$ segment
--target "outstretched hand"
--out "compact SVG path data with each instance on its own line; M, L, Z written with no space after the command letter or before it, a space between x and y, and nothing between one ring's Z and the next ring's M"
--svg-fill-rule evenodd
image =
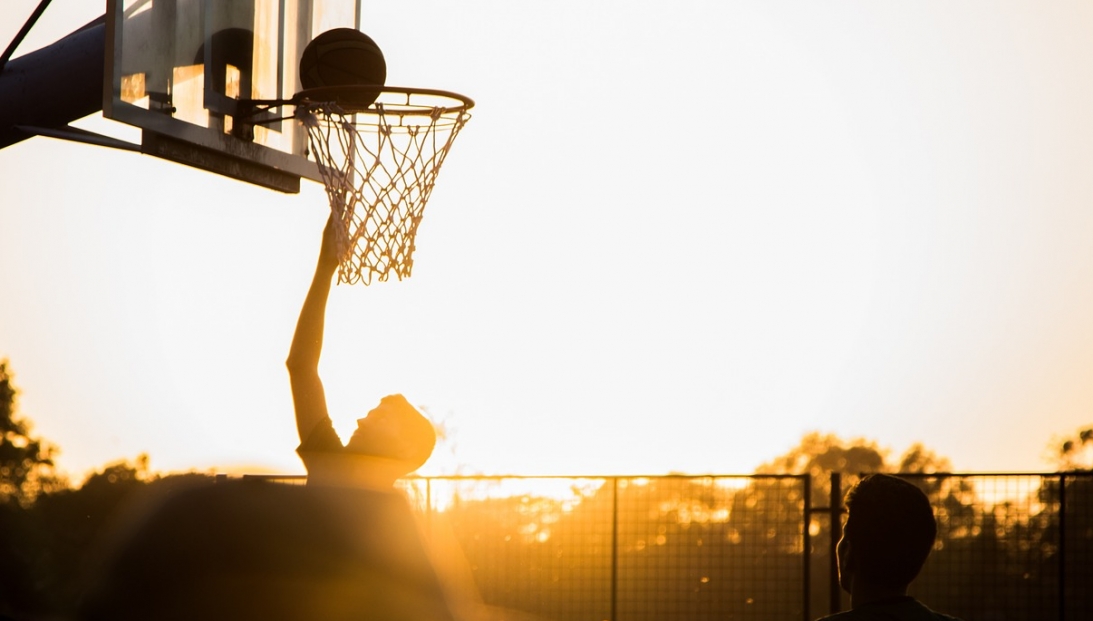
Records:
M319 266L334 269L340 263L337 222L332 214L328 219L323 232L322 243L319 260Z

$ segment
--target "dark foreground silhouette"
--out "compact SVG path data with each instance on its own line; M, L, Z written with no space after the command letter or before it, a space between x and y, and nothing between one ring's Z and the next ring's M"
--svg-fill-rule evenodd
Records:
M100 562L92 567L92 579L77 618L85 621L166 620L323 620L448 621L452 619L435 573L427 557L406 499L395 492L287 485L245 480L200 485L169 493L166 498L148 501L115 535Z

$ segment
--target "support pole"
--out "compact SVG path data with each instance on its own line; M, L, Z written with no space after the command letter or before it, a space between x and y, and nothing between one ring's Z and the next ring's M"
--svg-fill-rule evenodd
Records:
M617 621L618 569L618 477L612 477L612 484L613 488L612 497L612 524L611 563L611 577L610 610L609 621Z
M830 567L829 596L830 608L829 613L833 614L841 611L841 588L839 583L837 549L838 543L842 536L842 523L841 519L842 509L841 472L831 472L830 500L829 504L830 510Z
M3 53L0 57L0 73L2 73L5 66L19 46L44 12L52 0L42 0L39 4Z
M811 509L811 491L812 479L811 475L806 473L803 477L803 501L804 509L803 513L802 552L803 561L802 576L803 587L802 591L803 597L802 610L803 621L812 621L810 613L811 585L811 550L812 546L810 529L812 516Z
M32 137L30 133L20 130L18 126L61 129L72 122L101 110L104 67L105 39L104 18L100 18L49 46L8 61L0 76L0 149Z
M1066 473L1059 473L1059 516L1058 520L1059 530L1058 561L1058 598L1059 604L1058 617L1059 621L1065 621L1066 615L1066 519Z

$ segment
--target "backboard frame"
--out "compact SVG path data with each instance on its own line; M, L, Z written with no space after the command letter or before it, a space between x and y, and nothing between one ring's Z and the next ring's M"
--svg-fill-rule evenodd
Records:
M308 158L306 132L293 120L277 120L285 110L273 109L243 123L234 120L243 110L238 101L272 95L274 99L288 99L299 89L298 56L318 25L313 21L316 8L337 2L344 10L337 25L359 28L361 0L108 0L106 11L103 98L104 117L142 129L141 152L287 193L298 193L301 178L322 182L317 165ZM274 47L265 57L246 60L252 65L242 70L225 61L228 45L218 48L218 33L228 31L261 39L262 46L229 48L249 53ZM240 28L216 29L224 23L230 24L233 11L258 19L258 12L264 12L266 30ZM235 77L236 94L229 94L227 84L214 85L214 48ZM199 100L185 100L193 107L182 110L179 75L185 75L190 91L200 89ZM201 61L182 67L179 59L202 55ZM135 64L152 66L150 73L131 73ZM260 62L264 93L258 91ZM178 38L154 36L168 30ZM262 127L255 131L251 123L259 123ZM200 111L192 104L200 100ZM143 41L134 33L144 33ZM266 36L275 29L275 37Z

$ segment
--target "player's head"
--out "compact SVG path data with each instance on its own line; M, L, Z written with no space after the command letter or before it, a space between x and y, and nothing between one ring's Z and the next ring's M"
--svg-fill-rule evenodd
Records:
M900 478L882 474L872 474L864 477L848 494L846 502L848 516L838 551L841 586L849 591L852 580L861 580L877 586L904 590L919 573L935 541L937 529L935 518L927 496L916 486Z
M399 460L406 463L411 472L425 463L435 447L436 435L433 425L399 393L383 398L378 406L369 412L367 416L358 420L358 426L347 444L347 449L351 452Z

